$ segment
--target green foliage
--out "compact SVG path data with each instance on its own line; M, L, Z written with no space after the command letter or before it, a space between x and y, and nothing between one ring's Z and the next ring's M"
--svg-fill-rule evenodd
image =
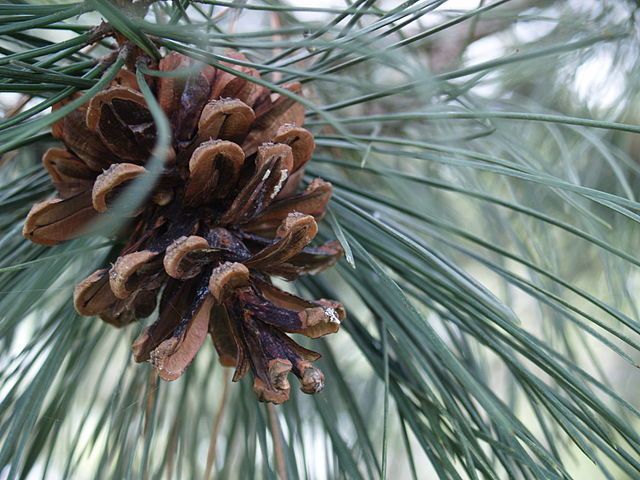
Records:
M486 1L467 11L451 10L446 0L391 2L356 0L344 6L298 7L293 2L196 0L152 1L144 20L106 0L77 3L0 3L0 88L8 105L23 105L0 120L0 374L0 478L202 478L209 465L216 478L278 478L356 478L638 478L640 471L639 322L637 237L640 229L638 124L638 49L631 2ZM128 347L142 325L116 331L94 319L77 317L70 302L74 283L110 258L114 240L98 234L51 248L30 244L20 234L29 206L53 192L38 159L52 143L48 127L107 85L124 62L123 55L107 56L118 47L101 19L152 57L171 49L224 69L221 61L257 68L263 76L259 83L303 101L318 147L307 173L333 182L335 193L321 235L340 239L347 256L333 271L298 282L300 293L342 300L349 315L342 332L320 342L327 390L313 398L294 392L291 401L274 409L257 403L246 380L233 386L207 344L183 378L173 383L157 383L148 365L133 364ZM580 93L579 79L595 74L608 60L607 87ZM150 71L141 67L137 75L160 131L168 127L143 79ZM169 136L160 135L151 169L157 174ZM281 87L291 80L305 84L304 99ZM246 53L249 63L226 57L227 46ZM74 99L52 113L50 107L64 98ZM154 180L143 176L138 188Z

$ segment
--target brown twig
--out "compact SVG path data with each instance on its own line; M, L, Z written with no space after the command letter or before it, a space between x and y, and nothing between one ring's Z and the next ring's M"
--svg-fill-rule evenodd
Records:
M22 110L31 99L32 97L28 95L22 95L16 103L5 112L4 119L10 118L21 112Z
M229 370L224 368L223 373L223 381L224 383L222 399L213 423L209 447L207 455L207 459L205 471L203 478L205 480L212 478L212 472L215 459L215 453L217 440L222 424L225 408L227 403L230 383Z
M178 431L180 420L180 415L176 414L170 431L168 444L167 445L167 474L166 476L167 480L171 480L173 477L173 469L175 453L177 448L178 442Z
M288 476L284 454L284 449L282 439L282 433L280 427L279 421L277 417L277 413L273 404L267 403L267 409L271 428L271 432L274 448L274 453L278 475L281 480L287 480Z
M148 380L148 388L149 388L146 400L145 411L144 429L143 430L145 435L147 434L154 406L158 388L158 375L155 369L150 369Z
M32 98L31 96L27 95L22 95L14 105L6 110L4 117L4 120L8 119L16 115L22 111L27 104ZM8 152L0 157L0 167L6 163L16 156L18 152L16 149L12 151Z
M112 36L115 32L114 28L108 23L103 21L97 26L92 29L90 35L89 39L87 43L92 46L97 44L102 40L108 36Z
M424 47L429 55L428 60L432 73L439 73L455 69L462 62L464 53L471 44L486 37L502 32L512 27L513 23L509 17L497 18L474 16L471 22L464 22L448 28L439 35L434 36ZM546 0L514 0L509 4L514 15L534 6L540 6ZM479 6L483 5L485 1L481 1Z
M270 25L273 30L277 30L281 29L282 25L280 19L280 17L277 12L273 12L270 16ZM277 71L273 73L273 82L278 84L282 77L282 72ZM278 42L282 40L282 35L278 34L271 35L274 42ZM273 50L272 55L276 56L280 53L282 49L277 48Z

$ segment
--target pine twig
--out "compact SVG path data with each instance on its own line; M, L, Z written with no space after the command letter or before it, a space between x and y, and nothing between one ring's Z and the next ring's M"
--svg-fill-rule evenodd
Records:
M274 448L274 453L278 474L280 480L287 480L288 477L284 453L284 448L282 440L282 434L274 405L268 402L267 406Z
M208 449L206 466L203 478L205 480L212 478L212 472L215 459L215 453L217 441L222 424L224 413L228 398L230 381L228 369L223 369L223 382L224 386L222 399L216 415L215 415L212 428L212 432Z

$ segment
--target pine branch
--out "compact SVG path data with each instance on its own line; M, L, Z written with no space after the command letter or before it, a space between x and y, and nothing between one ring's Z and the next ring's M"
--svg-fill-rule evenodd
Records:
M640 473L640 405L636 394L640 323L635 287L639 261L635 253L639 216L635 113L637 45L630 4L606 2L598 9L550 0L480 2L464 11L451 10L447 0L422 0L389 5L358 0L345 7L301 6L289 1L94 1L43 5L11 2L0 5L0 88L5 113L0 121L0 395L0 473L8 478L365 478L597 478L636 478ZM208 342L179 381L156 381L151 365L133 363L129 345L159 314L120 329L75 314L72 287L97 268L112 268L128 239L117 233L128 220L120 215L106 216L89 235L52 247L31 244L21 234L30 207L57 191L40 161L47 147L61 147L58 123L99 96L115 80L133 82L158 134L141 164L148 171L119 192L114 212L133 212L147 200L175 150L175 121L158 98L158 83L177 84L207 71L274 92L266 97L305 106L305 125L317 146L301 180L306 188L316 175L332 183L334 194L318 231L318 244L336 238L345 254L332 271L301 277L292 289L302 298L335 298L349 312L340 332L320 341L326 390L311 398L292 389L287 404L265 409L255 398L250 380L232 384ZM163 71L157 61L174 51L192 59L186 68ZM605 86L580 94L601 64L606 59ZM474 59L474 48L482 38L497 46L496 54ZM302 82L302 89L290 89L288 82Z

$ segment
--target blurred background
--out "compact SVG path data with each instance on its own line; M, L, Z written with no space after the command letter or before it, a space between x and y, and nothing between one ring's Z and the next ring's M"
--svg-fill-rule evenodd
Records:
M299 293L340 299L349 313L340 333L306 345L323 353L319 365L327 377L325 392L312 398L296 392L289 403L272 410L255 401L249 379L233 385L208 343L180 381L159 384L148 365L133 364L128 347L144 325L115 330L94 319L76 317L70 302L74 284L103 261L109 249L104 238L87 238L49 249L25 243L20 235L21 221L33 202L52 192L38 165L43 152L57 142L47 134L48 92L19 86L9 69L22 70L25 65L1 58L74 39L105 17L100 7L26 31L6 28L19 20L9 9L0 21L1 108L0 141L5 146L0 164L0 383L0 478L277 478L398 478L639 478L640 406L638 287L640 152L637 2L618 0L408 1L153 2L140 31L163 40L160 47L217 58L229 47L242 51L269 82L302 81L308 105L306 126L315 134L317 148L306 174L333 182L335 194L321 233L342 242L347 254L334 270L298 282ZM107 43L52 60L45 68L63 68L106 53L114 45ZM65 71L83 76L89 67ZM34 65L32 57L16 61Z

